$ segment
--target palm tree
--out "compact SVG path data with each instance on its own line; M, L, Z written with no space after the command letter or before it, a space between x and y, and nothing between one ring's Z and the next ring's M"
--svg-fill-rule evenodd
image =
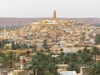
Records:
M78 62L79 61L78 57L79 57L77 53L71 53L70 56L70 61L73 62Z
M0 57L3 57L4 56L2 52L0 50Z
M96 54L99 54L99 48L95 46L94 47L93 45L91 54L94 54L95 56L95 61L96 63Z
M89 48L88 50L87 47L86 47L82 50L85 52L89 54L90 52Z
M7 56L7 58L10 62L10 66L12 69L12 64L15 59L16 61L16 56L14 52L12 51L10 51Z
M57 65L56 67L55 63L58 63L58 59L56 57L52 57L52 54L55 54L53 53L51 53L47 55L43 52L45 51L41 49L40 51L37 51L35 55L34 54L31 62L30 61L31 66L27 69L29 70L33 70L33 71L35 75L35 71L38 70L38 74L41 75L48 75L46 74L51 75L59 75L55 72L57 72Z
M69 64L70 60L70 57L66 55L65 56L64 54L63 59L64 64Z
M2 48L3 44L1 40L0 43L0 48Z
M51 59L48 61L52 61L50 62L53 63L58 64L58 60L59 62L58 58L54 57L51 58L52 57L48 57Z
M100 35L96 35L95 38L96 36L96 43L95 41L96 44L100 44Z
M80 50L76 52L79 54L77 55L79 55L83 52Z
M28 45L27 46L24 42L22 45L21 43L21 49L27 49Z
M11 46L12 50L15 50L16 48L14 42L13 42Z
M86 64L88 62L93 61L92 55L87 53L87 52L82 51L80 55L79 56L79 63L82 64ZM81 62L80 63L80 61L81 61Z
M59 63L63 63L63 56L66 54L63 52L61 52L58 57Z
M96 62L98 63L91 61L93 62L88 63L87 66L89 66L85 68L88 68L86 70L88 71L88 75L100 75L100 62Z
M50 48L47 48L45 52L50 53Z
M67 67L66 66L67 71L79 71L78 67L77 67L76 63L72 62L68 64L70 65Z
M47 69L50 73L54 73L57 72L58 66L54 66L56 65L53 63L49 63L46 68L46 71Z
M6 48L6 50L9 50L10 49L8 45Z
M5 56L1 59L1 63L4 65L5 69L7 64L8 64L8 60L6 56Z
M17 48L15 49L20 49L20 44L18 43L16 43L15 47Z
M35 75L35 71L39 69L39 67L40 67L37 59L32 58L32 61L30 61L30 65L32 66L29 66L28 71L31 70L33 71L33 75Z
M47 46L47 40L43 40L43 45L44 49L45 49L49 48Z
M40 52L43 53L44 53L44 50L41 48Z
M0 41L0 48L4 48L4 44L3 41Z
M37 49L37 45L34 45L33 48L32 52L35 52L36 54Z
M49 62L45 60L45 61L40 62L42 61L39 62L40 66L38 73L40 74L41 73L44 71L47 71L46 67L47 67Z

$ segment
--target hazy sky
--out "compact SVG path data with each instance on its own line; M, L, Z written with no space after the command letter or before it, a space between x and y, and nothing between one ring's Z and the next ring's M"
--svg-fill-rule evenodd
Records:
M56 10L57 16L57 17L62 18L100 18L100 0L0 0L0 17L15 17L30 18L45 17L52 17L53 15L53 11Z

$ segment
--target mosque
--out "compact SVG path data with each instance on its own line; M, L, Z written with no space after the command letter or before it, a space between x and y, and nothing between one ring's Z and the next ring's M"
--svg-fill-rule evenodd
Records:
M55 26L53 27L60 26L59 20L56 19L56 11L54 10L53 16L53 20L47 20L35 22L33 22L29 25L31 26L35 26L35 27L39 26L43 26L46 27L44 26L48 27Z

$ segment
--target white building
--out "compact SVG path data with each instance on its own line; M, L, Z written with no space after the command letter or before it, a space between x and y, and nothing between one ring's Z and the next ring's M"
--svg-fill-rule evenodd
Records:
M76 72L77 71L62 71L58 73L60 73L60 75L77 75Z

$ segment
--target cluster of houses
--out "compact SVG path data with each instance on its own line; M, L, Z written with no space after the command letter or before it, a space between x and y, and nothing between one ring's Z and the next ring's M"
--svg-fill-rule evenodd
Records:
M37 45L37 49L39 49L43 48L43 41L46 40L47 40L47 45L51 46L50 50L52 51L50 52L58 53L62 52L67 53L69 52L74 53L78 51L79 50L83 50L85 46L88 46L88 49L91 49L95 42L96 38L95 39L96 34L100 34L100 27L96 27L92 26L89 24L82 22L81 22L74 20L57 20L56 17L56 12L54 12L53 20L48 20L36 22L29 23L31 24L28 26L23 26L22 28L14 30L4 30L4 33L0 33L0 41L2 38L7 39L10 41L19 42L22 44L24 43L28 45ZM14 66L17 70L12 70L14 71L8 70L6 70L6 71L2 69L1 72L6 73L3 75L7 75L7 72L9 72L8 75L26 75L27 73L27 71L23 69L28 67L27 62L31 61L31 57L26 57L22 56L21 58L20 56L20 63L15 63ZM20 51L15 50L15 52L26 53L27 55L27 50L23 51L19 50ZM67 66L68 65L59 65L59 66L63 67L63 68ZM2 51L2 52L7 54L7 51ZM75 71L74 73L73 71L73 75L76 75ZM65 75L62 72L60 73L63 75ZM4 37L1 36L4 35ZM98 47L100 47L99 45Z
M7 39L11 41L17 42L21 42L21 44L26 43L28 45L37 45L38 48L41 49L43 44L43 40L47 40L47 44L53 47L82 47L89 46L89 47L93 46L95 42L95 38L96 34L99 34L100 32L100 27L96 27L92 26L89 24L83 23L85 22L81 22L74 20L58 20L55 18L52 20L48 20L36 22L29 23L31 24L29 26L25 26L19 29L13 30L4 30L4 39ZM3 35L3 33L0 34ZM1 36L0 39L2 38Z

